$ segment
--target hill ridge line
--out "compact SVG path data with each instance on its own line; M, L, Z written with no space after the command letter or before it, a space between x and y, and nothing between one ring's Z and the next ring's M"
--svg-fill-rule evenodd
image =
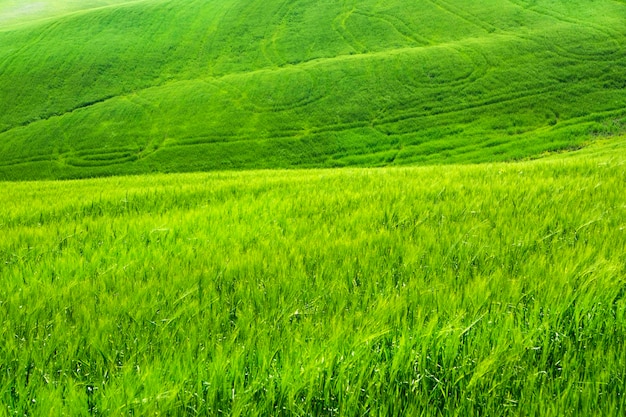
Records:
M0 28L0 32L9 32L24 29L28 27L33 27L47 23L55 23L54 21L66 19L70 19L76 16L82 15L98 11L103 10L129 6L136 4L144 3L155 0L128 0L128 1L112 4L69 11L61 14L38 18L31 20L21 21L4 25Z

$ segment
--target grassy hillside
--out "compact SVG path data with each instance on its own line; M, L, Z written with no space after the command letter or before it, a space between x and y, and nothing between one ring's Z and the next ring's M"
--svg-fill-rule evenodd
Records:
M366 166L423 163L460 163L518 159L553 150L576 148L594 139L624 132L626 123L626 3L613 0L504 0L341 1L218 0L47 2L0 1L0 178L11 179L75 177L113 174L243 168Z
M0 204L0 335L0 402L3 415L242 415L355 416L359 415L496 416L624 415L626 408L626 156L623 140L580 154L514 164L361 170L262 171L164 175L60 182L1 183Z
M42 23L46 19L50 20L71 13L76 12L125 3L129 3L128 0L42 0L35 1L21 0L0 0L0 24L3 29L16 29L20 26L32 24L33 22Z

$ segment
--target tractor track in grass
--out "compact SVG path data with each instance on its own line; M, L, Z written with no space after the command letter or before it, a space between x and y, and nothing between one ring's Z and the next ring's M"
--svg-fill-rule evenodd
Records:
M345 11L337 15L335 19L333 20L332 25L333 30L343 39L345 43L351 47L356 53L361 55L368 53L366 46L360 43L356 37L346 28L346 22L350 17L356 10L355 7L349 11Z
M363 16L369 19L378 20L387 24L402 38L410 45L419 46L424 46L433 45L432 41L410 29L402 20L390 14L378 12L370 12L358 9L354 9L347 18L346 21L352 16L357 15ZM350 32L352 37L356 39L357 37ZM347 28L342 28L348 32Z
M565 15L553 9L545 7L538 6L534 4L532 5L523 0L505 0L510 3L528 11L554 19L561 22L573 24L578 26L589 27L603 33L609 37L613 37L617 44L620 42L620 37L623 37L623 33L616 32L599 25L571 17L572 16Z
M321 66L328 63L346 61L356 59L381 58L414 50L433 48L441 48L447 45L462 45L463 41L450 42L432 45L421 45L375 52L369 52L355 55L347 54L326 58L317 58L300 62L272 67L261 68L250 71L235 72L215 77L202 78L208 81L226 79L233 77L258 74L269 71L280 71L292 68L301 68ZM68 114L78 110L84 109L120 96L105 96L76 106L67 110L41 116L35 120L31 119L11 126L7 126L0 130L0 134L10 131L15 128L28 126L33 123ZM485 26L467 13L462 14L442 0L428 0L440 8L480 27ZM388 19L371 13L354 10L349 13L359 13L369 16L374 16L394 26L399 33L406 37L411 35L406 28L401 31ZM139 92L180 82L191 81L191 79L170 81L151 85L135 91ZM273 106L257 106L257 111L289 110L290 104L281 105ZM511 33L501 33L502 36L510 36L527 41L538 42L538 39ZM308 97L298 100L299 106L305 106L322 98L318 97ZM50 25L39 35L38 40L54 30L61 20ZM520 6L520 2L516 0L509 0L512 4ZM22 52L32 44L21 47ZM573 57L579 58L584 55L577 54ZM612 57L602 56L604 61ZM569 56L562 51L559 55ZM594 58L584 54L589 60ZM484 67L480 66L480 71L484 71ZM489 32L489 28L482 28ZM569 23L574 22L568 18ZM618 51L613 51L614 56ZM419 88L425 88L421 84ZM7 65L6 60L3 66Z
M233 7L233 0L229 1L225 0L220 2L221 8L220 6L219 11L215 16L208 28L205 30L203 39L198 49L198 62L205 62L206 58L207 51L214 49L214 34L217 33L220 27L220 23L225 16L230 12Z
M171 149L202 145L233 144L245 142L258 143L288 139L297 139L304 135L313 136L326 133L331 134L338 134L357 129L373 129L390 138L398 138L416 133L414 131L402 132L397 132L390 135L378 128L382 125L364 121L330 125L304 130L300 129L277 131L264 136L251 131L247 134L213 134L174 139L146 155L141 150L133 148L109 148L104 152L95 152L88 150L73 152L65 152L58 156L58 161L62 161L65 165L77 167L105 167L132 162L145 158L161 149ZM558 129L596 120L600 118L613 117L622 117L626 115L626 110L619 108L570 119L564 120L556 126L546 124L531 126L526 126L526 130L519 133L525 135L535 131L544 130ZM461 151L467 147L467 152L480 148L497 148L510 144L510 141L490 137L459 147L454 143L444 148L438 147L439 152L454 149ZM421 140L417 142L409 142L387 148L385 143L380 145L385 148L375 152L382 155L396 149L395 159L401 152L398 146L405 149L414 148L422 146L436 146L437 140ZM4 167L36 162L54 162L55 158L48 156L40 156L0 165ZM443 114L448 115L459 113L472 108L423 115L416 118L425 119ZM486 105L493 106L509 103L511 100L501 100ZM530 98L543 94L539 92L516 99ZM432 124L428 123L430 127L438 127L446 122ZM334 159L342 158L341 154L331 154ZM362 151L362 155L371 153ZM349 156L358 156L358 154L350 154Z
M456 7L443 0L426 0L437 8L454 16L461 20L466 22L483 30L489 34L494 33L498 28L471 14L463 11Z
M384 126L415 119L428 119L434 117L455 115L480 108L496 107L518 101L528 100L545 95L551 89L539 89L522 93L509 99L503 98L503 96L494 97L477 104L445 109L428 113L416 113L374 122L365 120L361 121L333 124L313 128L271 131L264 135L252 132L245 134L224 134L202 135L174 140L163 147L181 147L193 145L242 142L252 140L270 140L286 138L296 138L304 134L315 135L326 133L341 133L351 130L365 128L371 128L387 135L387 131L380 129ZM590 115L560 121L557 127L545 124L534 126L527 126L525 133L539 129L550 129L571 126L584 122L591 121L600 117L620 116L626 114L625 110L618 108L594 113ZM409 132L394 132L391 136L403 135L413 133ZM437 126L446 122L432 124L429 126Z
M404 69L387 80L407 89L391 98L389 107L373 105L370 119L359 114L355 121L341 123L341 118L323 118L334 123L288 129L272 128L259 132L249 128L238 132L220 134L219 130L227 128L217 125L201 132L177 139L168 136L167 132L147 135L145 146L129 149L107 148L99 151L62 152L58 159L71 166L108 166L145 158L164 148L221 143L233 143L254 140L275 140L325 134L337 134L356 129L371 129L383 135L398 136L410 134L414 123L440 126L459 115L486 112L482 109L501 108L509 104L549 97L567 88L564 84L504 92L485 97L470 87L488 73L491 67L489 49L477 47L475 41L497 37L538 44L552 35L554 30L542 31L533 36L499 28L444 0L427 0L437 9L485 31L489 36L435 44L416 33L402 20L389 15L356 9L345 10L333 20L333 29L359 54L347 54L288 63L280 56L277 45L282 25L295 5L283 1L272 12L270 30L265 30L267 39L259 45L269 66L210 77L171 80L144 87L130 93L106 96L82 103L70 109L4 128L0 136L13 130L92 108L114 100L129 100L145 109L147 119L158 115L161 109L141 93L162 88L164 97L184 83L205 83L225 93L225 102L254 115L295 111L298 115L305 108L333 95L322 86L317 85L314 71L334 72L338 69L355 65L334 65L347 63L370 64L370 70L377 71L387 59L398 63ZM616 30L577 20L547 8L530 6L523 0L507 0L527 13L538 14L572 29L586 28L588 34L601 36L601 46L610 54L588 53L570 49L568 42L548 41L552 57L560 56L572 59L623 63L623 43ZM393 31L411 46L372 52L368 48L368 37L358 37L364 18L381 21L376 24ZM437 70L437 66L422 65L423 72L410 71L413 62L424 56L417 51L438 50L430 56L432 61L445 56L455 71L447 73L443 71L429 79L423 76L431 69ZM63 21L59 20L48 26L32 41L18 49L16 55L23 55L38 41L54 31ZM275 79L283 79L284 85L298 85L292 92L282 90L272 98L267 87ZM11 159L0 166L54 160L54 156L35 155L25 159ZM461 94L468 89L471 102L453 101L451 89L458 89ZM425 91L441 92L442 101L423 104ZM200 112L214 91L208 89L206 94L198 96ZM244 7L245 14L253 14L259 5L255 2ZM266 82L246 90L241 81L252 84L263 77ZM233 2L221 9L223 15L233 13ZM0 63L0 73L10 65L12 56ZM529 124L528 129L554 128L550 126ZM571 119L559 121L560 126L577 124ZM206 42L211 42L209 32L218 30L212 25L207 32ZM208 43L197 52L202 54ZM357 15L359 21L349 22Z
M287 139L296 139L303 135L303 130L294 129L274 132L266 136L260 136L253 133L247 134L225 134L203 135L174 140L151 152L147 155L143 155L140 148L131 147L107 148L105 152L94 152L88 149L63 152L57 155L42 155L17 159L0 164L1 167L7 167L40 162L47 163L57 162L68 166L79 167L105 167L137 161L155 153L160 149L179 148L202 145L233 144L244 142L259 143ZM538 126L530 126L522 133L527 135L531 131L557 129L608 117L622 117L626 115L626 110L619 108L564 120L557 126L542 125ZM365 128L377 130L383 123L373 124L367 121L329 125L310 129L306 133L310 135L341 133L351 130ZM381 154L396 149L396 158L403 150L396 146L406 149L424 146L432 142L432 146L436 146L436 141L423 140L416 142L410 142L377 151ZM480 146L481 143L488 143L483 146L497 148L510 142L491 137L478 142L463 146L471 151ZM520 100L542 95L544 92L535 92L510 100L493 100L484 106L493 106L505 104L513 100ZM443 111L431 114L425 114L415 118L426 119L440 115L449 115L473 109L472 108ZM396 132L386 136L401 137L414 133L410 132ZM328 157L341 158L341 154L333 154ZM450 144L451 149L463 149ZM437 123L428 126L435 127L441 124ZM444 151L448 148L436 148L440 151ZM386 132L378 130L382 135Z
M579 49L572 49L554 42L550 36L548 44L554 47L557 53L562 56L568 58L605 61L613 55L616 55L623 50L624 36L601 26L591 23L572 18L550 9L538 6L532 6L526 3L522 0L506 0L511 4L520 8L527 12L531 12L546 17L553 19L558 22L583 28L592 30L603 35L610 42L611 46L607 51L604 47L601 52L585 53L581 53ZM542 40L533 37L508 30L502 29L492 25L475 15L459 9L444 0L427 0L441 10L445 11L454 16L483 30L488 33L507 33L511 36L528 41L538 43ZM545 45L545 41L541 45Z
M10 127L0 131L0 135L9 132L14 129L27 127L32 124L42 122L44 122L57 117L63 117L67 115L71 114L77 111L89 108L116 98L122 97L124 96L118 96L112 95L108 96L82 103L68 110L61 113L56 113L50 114L36 120L30 120Z
M164 148L172 148L221 143L231 143L251 141L261 141L274 140L324 134L339 134L350 130L368 128L388 136L399 136L412 133L413 129L405 130L394 128L398 124L413 120L426 120L439 117L439 123L429 124L431 126L438 126L446 123L445 118L455 115L459 115L479 109L497 107L515 102L521 102L546 95L556 91L553 87L524 91L512 96L510 93L493 96L479 102L473 102L462 105L428 111L409 112L402 114L376 120L363 120L354 122L338 123L304 129L295 129L270 131L261 135L257 132L248 132L241 134L210 134L178 139L164 137L151 151L146 152L144 148L109 148L102 152L94 152L90 150L63 152L58 156L58 160L62 160L67 165L79 167L92 167L116 165L142 159ZM624 114L623 109L613 109L578 118L559 121L559 127L570 126L587 121L591 121L603 116L620 116ZM8 161L0 165L7 166L36 162L47 162L55 159L52 155L41 155L30 158ZM544 124L537 126L526 126L531 130L553 128Z
M549 18L561 23L578 27L589 30L590 29L602 35L611 45L608 51L603 49L602 51L590 53L582 53L578 50L573 50L557 43L551 43L559 52L564 57L580 59L592 59L605 61L606 59L623 51L623 46L625 39L624 34L613 31L599 25L586 21L582 21L563 14L551 9L539 6L533 5L521 0L506 0L510 3L525 11Z
M228 80L224 79L214 80L203 80L204 83L209 85L222 91L226 91L230 93L230 100L237 107L244 109L253 113L276 113L288 111L307 106L325 98L323 89L317 88L317 84L315 79L306 68L293 67L289 72L288 79L280 80L286 85L293 85L294 83L298 86L290 89L299 92L298 97L294 99L283 101L279 99L274 100L272 95L274 91L263 91L267 94L260 94L254 95L254 90L250 91L244 90L238 86L238 80ZM275 76L274 71L262 74ZM263 100L267 104L262 104Z
M109 95L83 103L62 112L44 115L36 120L30 120L22 122L6 128L0 132L2 134L9 132L14 129L26 127L34 123L44 122L55 117L62 117L77 111L82 110L117 99L146 91L164 87L172 86L180 83L205 81L210 82L221 81L244 76L253 76L257 74L261 74L300 68L304 69L310 67L314 68L328 64L349 61L357 61L365 59L382 59L396 55L433 48L445 48L449 46L458 44L460 42L452 42L426 46L421 46L398 48L376 52L371 52L360 54L348 54L327 58L316 58L292 64L288 64L277 68L263 68L247 71L235 72L215 77L203 77L192 79L188 79L168 81L138 89L126 94L116 95Z
M432 41L420 35L409 29L407 25L399 19L391 15L377 12L369 12L355 8L347 12L344 12L338 15L333 22L333 28L344 40L348 44L356 51L360 53L366 53L370 51L361 40L351 31L346 26L346 24L352 16L362 16L372 20L378 20L390 26L397 35L410 45L423 47L433 45Z
M201 135L174 140L163 147L181 147L191 145L240 142L252 140L269 140L285 138L296 138L304 134L313 135L328 133L342 133L349 130L364 128L373 128L383 134L388 134L380 127L415 119L428 119L433 117L454 115L481 108L505 105L512 102L532 99L544 95L549 89L526 92L510 99L504 99L500 96L491 98L477 105L462 106L428 113L414 114L375 122L369 121L361 121L333 124L305 129L280 130L269 132L264 135L253 132L245 134L215 134ZM558 127L571 126L581 122L592 120L599 117L621 115L626 112L621 109L614 109L603 112L598 112L588 116L560 121ZM552 127L545 124L535 126L527 126L528 131ZM408 134L413 132L396 132L391 136ZM431 124L431 126L437 126L446 122Z
M268 25L268 30L271 26L272 31L266 31L266 35L260 44L261 51L263 55L272 66L279 67L285 64L285 60L278 52L276 45L277 41L280 37L280 33L284 30L287 17L292 11L298 1L283 0L274 15L275 25Z
M9 66L25 52L32 47L37 45L44 39L52 32L64 22L60 19L53 22L45 26L37 36L32 40L22 46L10 55L5 58L0 64L0 76L5 72L7 67Z

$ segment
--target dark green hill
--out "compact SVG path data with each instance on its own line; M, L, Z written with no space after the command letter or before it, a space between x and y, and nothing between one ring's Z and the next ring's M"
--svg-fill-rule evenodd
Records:
M626 3L613 0L582 1L462 0L399 1L227 0L177 1L148 0L128 3L90 2L95 8L63 11L44 19L6 23L0 31L0 179L58 178L163 171L432 163L493 161L532 157L547 151L575 148L596 137L623 133L626 125ZM0 0L0 22L7 22L12 10L7 0Z

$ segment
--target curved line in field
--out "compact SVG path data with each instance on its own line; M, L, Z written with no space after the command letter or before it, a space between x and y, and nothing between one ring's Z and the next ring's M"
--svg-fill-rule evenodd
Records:
M389 124L396 123L414 118L422 118L448 114L455 112L466 111L483 106L495 105L525 98L532 97L532 92L537 90L540 95L554 90L547 88L535 90L513 97L509 93L485 99L480 103L470 103L460 107L445 109L433 112L415 111L411 110L404 112L397 113L393 116L371 120L322 126L305 130L297 130L267 132L278 137L289 137L301 135L305 133L315 134L327 132L338 132L356 128L372 127L383 133L382 127ZM344 55L331 58L320 58L293 65L289 65L278 69L262 69L245 72L229 74L222 77L194 80L202 82L231 84L227 79L241 76L275 72L291 68L306 71L306 67L313 67L336 61L368 59L374 57L381 57L423 49L426 47L412 47L358 55ZM460 86L464 84L468 84L468 80L476 80L483 76L488 64L485 55L480 54L484 60L480 66L481 72L474 70L465 77L447 85L454 86ZM143 158L157 151L162 147L176 146L175 143L166 144L167 134L161 141L160 136L157 144L151 145L155 138L151 139L146 145L145 151L138 151L138 158ZM83 104L61 115L54 115L49 118L62 116L80 109L91 107L116 98L124 98L133 101L133 95L121 95L123 96L110 97ZM314 101L307 98L297 101L295 106L291 104L285 104L285 109L308 105ZM185 80L165 84L160 86L153 86L138 91L147 90L189 81ZM450 45L459 53L464 52L457 41ZM202 136L206 139L214 141L216 137ZM125 157L119 163L127 162ZM429 88L422 84L421 88ZM146 103L137 103L144 106ZM436 45L435 47L442 47L442 45ZM439 85L431 88L439 88ZM154 149L152 152L147 149Z
M294 68L292 72L304 74L305 78L298 78L294 79L288 78L281 81L286 88L290 88L298 94L295 99L279 100L270 104L262 104L262 100L272 102L273 98L267 96L272 94L271 90L265 90L265 100L257 95L250 97L251 91L243 91L234 84L221 79L221 84L226 86L225 91L236 91L239 93L231 97L231 101L236 102L238 107L254 113L284 112L307 106L321 100L325 97L323 90L316 88L316 82L314 78L306 69ZM237 95L240 99L235 99Z
M270 140L284 138L294 138L303 134L339 133L350 130L367 127L373 128L383 134L388 133L381 127L413 119L426 119L434 117L463 113L478 108L501 105L507 103L524 100L543 95L547 92L555 90L550 88L525 91L511 98L508 94L491 97L479 103L471 103L467 105L448 108L433 112L410 112L378 121L360 121L356 122L332 124L309 129L305 133L304 129L287 130L268 132L270 136L261 136L253 139L254 133L246 134L227 134L207 135L178 139L162 148L179 147L193 145L242 142L252 140ZM147 154L143 154L135 148L122 147L118 148L111 148L104 152L91 152L87 150L65 153L61 156L67 165L76 166L108 166L142 159L158 151L161 147L155 149ZM560 122L559 127L570 126L599 117L625 114L626 110L620 109L609 110L574 119L570 119ZM5 162L0 166L8 166L31 162L43 162L52 160L51 156L37 156L24 160ZM412 132L394 132L393 136L406 134ZM534 129L550 128L542 125Z
M290 103L278 103L273 106L263 106L250 102L248 107L245 102L242 107L252 112L259 113L275 113L289 111L298 109L320 101L324 99L324 95L320 94L310 95L297 100Z
M332 25L333 30L351 47L359 54L367 54L368 52L366 47L360 43L356 37L348 30L346 26L346 22L350 17L356 10L354 8L349 11L341 13L333 20Z
M82 103L73 108L62 113L55 113L47 115L43 118L35 120L31 120L18 124L12 126L4 130L0 130L0 134L8 132L17 128L26 127L32 124L43 122L47 121L56 117L62 117L66 115L82 109L89 108L116 98L125 96L108 96L101 98Z
M551 10L537 6L530 6L519 0L507 0L512 4L526 11L548 17L560 22L581 27L587 29L591 29L597 33L603 34L613 45L612 51L606 51L586 53L575 50L550 42L553 47L558 50L560 55L566 57L589 59L606 60L608 55L613 55L622 50L624 43L616 33L605 28L592 23L571 18ZM427 0L441 9L461 19L490 33L494 32L499 29L469 12L462 11L443 0ZM540 41L535 38L515 32L505 31L511 35L522 39L538 42Z
M496 106L517 101L525 100L545 94L549 89L539 89L523 93L511 99L505 99L501 97L494 97L477 104L446 109L437 112L408 114L383 121L374 123L366 121L332 124L309 129L305 132L309 134L332 133L339 133L350 130L364 128L372 128L383 134L388 133L379 128L385 125L415 119L427 119L432 117L459 114L478 108ZM165 147L178 147L191 145L238 142L252 140L268 140L284 138L294 138L305 133L304 129L299 130L284 130L269 132L268 136L257 135L254 139L254 133L240 134L205 135L176 140L177 141ZM572 125L599 117L626 114L626 110L620 108L596 113L578 118L565 120L556 127L547 125L529 126L530 130L524 132L541 129L553 129ZM403 135L412 132L399 132L391 135Z
M586 27L591 27L600 32L601 32L610 37L615 37L616 34L604 27L584 20L574 18L563 14L553 9L536 5L527 4L524 0L506 0L510 3L524 10L537 14L549 17L558 21Z
M285 64L285 60L279 54L276 46L276 42L280 33L284 28L285 21L288 15L294 8L298 0L283 0L281 3L277 11L274 15L276 19L277 23L268 26L268 30L266 31L266 35L260 44L261 51L270 64L278 67ZM269 34L270 26L273 30L270 36Z
M494 32L497 28L476 17L472 15L458 10L458 8L442 0L426 0L437 8L454 16L461 20L466 22L483 30L488 33Z
M38 36L34 39L20 47L20 48L10 55L5 58L0 64L0 75L4 68L12 63L22 54L27 50L33 46L41 42L47 35L61 24L61 21L54 21L43 28Z
M418 48L439 47L446 44L400 48L378 52L353 55L340 55L328 58L317 58L293 64L288 64L275 68L263 68L255 70L228 74L217 77L208 77L205 79L225 79L245 74L251 75L265 71L278 71L283 69L310 66L323 65L327 62L365 58L386 55ZM119 96L106 96L99 99L77 105L77 106L59 113L44 115L39 120L30 120L4 128L0 133L6 132L18 127L23 127L44 120L63 115L104 102ZM562 56L589 59L607 60L607 53L597 54L587 54L568 50L556 45ZM524 3L518 0L508 0L513 4L521 8L559 20L558 13L548 11L543 13L532 8L524 7ZM44 29L40 34L38 38L19 49L23 52L39 39L43 38L48 33L54 30L62 21L55 21ZM593 25L587 25L610 37L612 42L616 43L620 51L624 46L609 31L601 30ZM142 91L187 80L179 80L172 83L168 82L143 88L137 91ZM514 34L512 35L532 42L540 42L535 38ZM560 20L574 24L581 24L576 20L561 16ZM117 7L128 4L142 2L146 0L140 0L104 7ZM4 60L0 67L6 66L8 61L14 59L19 52ZM313 99L303 99L298 102L306 105L316 101ZM442 0L428 0L437 6L446 3ZM278 109L289 109L289 105L284 105ZM261 111L271 111L272 107L266 107ZM460 13L448 10L449 13L458 15ZM615 55L618 51L613 51L608 55ZM472 21L469 17L463 20ZM385 20L382 16L377 18ZM445 7L439 6L446 11ZM474 24L480 26L475 21Z
M158 151L159 149L144 156L134 148L122 147L118 148L110 148L105 152L91 152L87 150L65 153L59 156L58 160L69 166L80 167L104 167L136 161ZM198 145L208 145L222 143L254 142L290 138L295 138L303 134L304 130L286 130L271 132L270 136L254 137L254 134L236 134L211 135L183 138L164 146L164 148L177 148ZM440 115L448 115L456 113L462 113L480 107L496 106L515 101L527 99L545 94L545 91L536 90L508 100L501 100L495 97L480 104L463 108L453 108L430 114L421 114L407 115L401 118L397 118L396 123L412 119L424 119ZM626 109L619 108L570 119L560 122L558 126L541 125L529 127L525 134L533 131L559 129L603 117L614 117L626 115ZM390 121L374 124L364 121L359 122L343 123L310 129L307 133L311 134L330 133L339 133L354 129L367 128L372 128L384 134L379 128L385 124L394 123ZM55 159L50 156L37 156L25 159L2 163L0 166L6 167L34 162L54 162ZM466 148L470 151L483 147L497 147L511 142L509 140L485 145L486 142L493 142L495 138L488 138L480 142L474 142L458 149ZM405 148L420 146L430 141L405 145ZM414 132L396 132L390 136L403 136ZM387 149L382 150L377 153L392 151L397 147L391 146Z
M431 45L431 41L409 29L407 25L402 21L394 16L385 13L369 12L354 8L349 11L340 14L333 20L333 28L344 40L348 44L356 51L362 54L366 54L369 50L363 42L351 31L345 25L351 17L357 15L363 16L369 19L378 20L387 24L402 38L410 44L418 46L426 46Z
M227 0L223 0L220 3L221 6L212 23L209 27L205 32L205 36L198 50L198 61L203 62L204 55L206 50L213 49L215 37L210 35L217 32L224 17L229 14L233 7L233 1L231 0L228 6L226 6Z
M422 46L431 45L430 41L416 34L407 28L403 21L399 26L405 26L404 31L398 28L399 24L393 21L394 16L380 13L372 13L356 9L345 21L347 22L349 18L355 15L360 15L370 19L382 21L388 25L399 35L411 44L418 46ZM355 39L357 37L352 34Z
M366 14L366 12L361 12L361 14L379 19L387 23L393 27L397 32L407 39L418 45L426 46L433 45L432 41L424 36L411 29L406 22L396 16L386 13L382 12L378 12Z
M116 165L140 159L140 152L137 147L127 146L129 147L116 147L98 148L90 150L84 148L77 151L70 151L62 152L56 155L56 161L63 165L78 167L96 167Z
M454 51L457 55L465 57L467 61L471 63L469 70L452 78L445 78L442 80L433 79L426 81L405 82L405 79L397 79L406 86L410 86L412 90L432 90L444 87L451 88L455 88L464 86L468 86L484 77L490 67L486 56L480 51L470 47L461 48L455 45L447 48L449 50ZM477 54L471 54L466 50L472 50ZM481 59L476 59L478 55Z
M515 94L507 93L487 98L483 101L464 104L459 106L453 106L446 109L442 109L428 112L420 111L410 111L378 121L375 125L378 128L388 125L412 119L436 117L450 115L487 107L500 105L505 103L509 103L543 95L554 90L553 88L541 88L543 89L528 90Z
M535 14L553 19L559 22L592 30L603 35L613 44L614 48L610 52L605 51L586 53L579 52L552 42L552 46L564 53L563 57L568 57L583 58L587 59L594 58L605 60L608 55L614 55L622 51L624 39L622 35L603 27L590 22L580 20L562 14L554 10L539 6L531 5L519 0L506 0L510 3L524 10Z
M587 62L600 62L605 64L608 63L618 62L626 58L626 55L619 56L617 52L622 52L616 50L604 55L601 53L594 55L582 55L578 53L574 53L556 44L548 42L543 42L542 39L546 39L548 38L540 38L512 32L508 33L504 31L501 35L506 35L512 38L521 40L535 44L538 50L543 52L547 51L551 52L560 57L572 59L579 61L583 60Z
M136 146L123 146L121 147L117 147L97 148L101 150L101 152L94 154L93 150L85 149L77 150L79 151L65 152L64 154L83 158L88 159L97 158L103 156L110 155L114 155L122 153L130 153L138 151Z
M7 167L14 166L36 162L51 162L55 160L53 153L46 155L39 155L25 158L21 159L6 160L0 163L0 167Z
M81 168L98 167L104 167L123 164L129 162L133 162L138 160L140 158L136 155L130 155L126 157L108 160L95 160L97 161L73 158L66 158L64 161L65 165L73 167Z
M326 58L316 58L294 64L290 64L276 68L264 68L247 71L235 72L216 77L204 77L188 80L176 80L141 88L129 93L116 96L106 96L86 103L82 103L61 113L58 113L45 115L39 119L26 121L22 123L11 126L0 132L2 134L10 131L16 128L25 127L35 123L43 122L56 117L62 117L79 110L84 109L116 99L154 89L161 88L187 82L218 81L227 81L228 79L240 77L286 70L292 69L322 66L331 63L349 61L357 61L365 59L380 58L413 51L431 48L443 48L450 46L457 45L459 42L452 42L434 45L399 48L376 52L357 54L338 55L334 57Z

